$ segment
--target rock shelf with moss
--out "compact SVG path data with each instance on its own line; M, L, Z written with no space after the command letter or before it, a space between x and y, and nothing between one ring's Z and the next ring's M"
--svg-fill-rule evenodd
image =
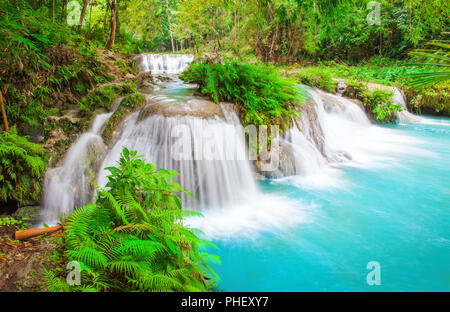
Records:
M110 144L113 138L115 132L119 124L127 117L129 113L131 113L135 111L146 104L146 95L139 93L135 93L130 95L125 96L117 109L111 117L106 124L103 132L102 137L106 145Z

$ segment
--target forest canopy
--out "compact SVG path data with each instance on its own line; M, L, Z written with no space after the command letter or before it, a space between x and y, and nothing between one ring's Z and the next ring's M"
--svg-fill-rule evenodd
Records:
M376 2L365 0L253 0L246 1L230 0L84 0L23 1L1 0L2 9L8 2L23 11L32 8L56 22L70 24L86 34L88 38L102 45L129 53L138 53L143 51L174 52L188 48L197 50L201 49L216 52L232 52L236 55L256 56L263 61L284 62L295 62L305 59L335 59L357 61L377 55L395 58L404 58L407 52L428 40L445 38L442 32L449 29L449 1L417 0L381 0ZM0 14L5 15L3 8Z

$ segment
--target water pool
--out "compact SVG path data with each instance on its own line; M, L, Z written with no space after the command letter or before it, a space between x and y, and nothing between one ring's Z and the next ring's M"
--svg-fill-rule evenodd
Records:
M355 166L349 165L332 168L335 174L332 178L336 180L333 186L311 187L290 181L264 180L259 184L266 195L284 196L300 204L280 214L285 203L274 200L261 212L263 220L270 219L272 213L275 224L261 222L256 211L253 217L255 221L250 230L245 225L229 234L209 236L220 249L210 251L221 256L221 264L212 266L221 278L219 288L224 291L450 291L450 165L450 119L425 118L422 123L390 126L390 130L415 140L411 144L412 153L399 153L379 160L376 166ZM369 261L377 261L380 265L381 285L369 286L365 278L370 271L366 267ZM214 223L211 216L206 215L204 223ZM226 218L224 222L233 222L233 218ZM234 217L240 216L238 211Z

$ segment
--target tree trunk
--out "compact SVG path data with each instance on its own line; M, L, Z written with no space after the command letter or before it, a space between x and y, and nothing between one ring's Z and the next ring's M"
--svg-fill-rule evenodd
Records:
M175 52L174 41L172 33L171 25L170 12L169 6L169 2L170 1L166 0L166 6L167 14L169 29L169 33L171 41L172 51L174 54Z
M237 39L237 3L236 3L237 1L235 0L234 5L234 40L236 43Z
M110 34L107 46L108 49L112 49L114 45L116 29L116 0L108 0L111 10L110 30Z
M82 10L80 17L78 28L80 31L81 29L83 24L83 20L84 20L87 8L89 4L89 0L84 0L84 2Z
M7 118L5 109L5 105L2 92L0 89L0 102L1 110L3 118L5 129L5 131L9 132L9 130ZM4 89L4 93L6 94L8 87L8 85L5 85Z

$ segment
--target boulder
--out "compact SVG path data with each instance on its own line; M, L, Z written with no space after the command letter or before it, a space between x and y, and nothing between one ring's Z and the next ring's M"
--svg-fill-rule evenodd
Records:
M222 111L219 105L213 102L203 98L194 96L185 102L181 102L163 97L154 97L149 99L147 104L140 112L138 118L138 122L144 120L153 115L162 115L166 117L187 116L193 116L208 119L206 118L223 117Z

